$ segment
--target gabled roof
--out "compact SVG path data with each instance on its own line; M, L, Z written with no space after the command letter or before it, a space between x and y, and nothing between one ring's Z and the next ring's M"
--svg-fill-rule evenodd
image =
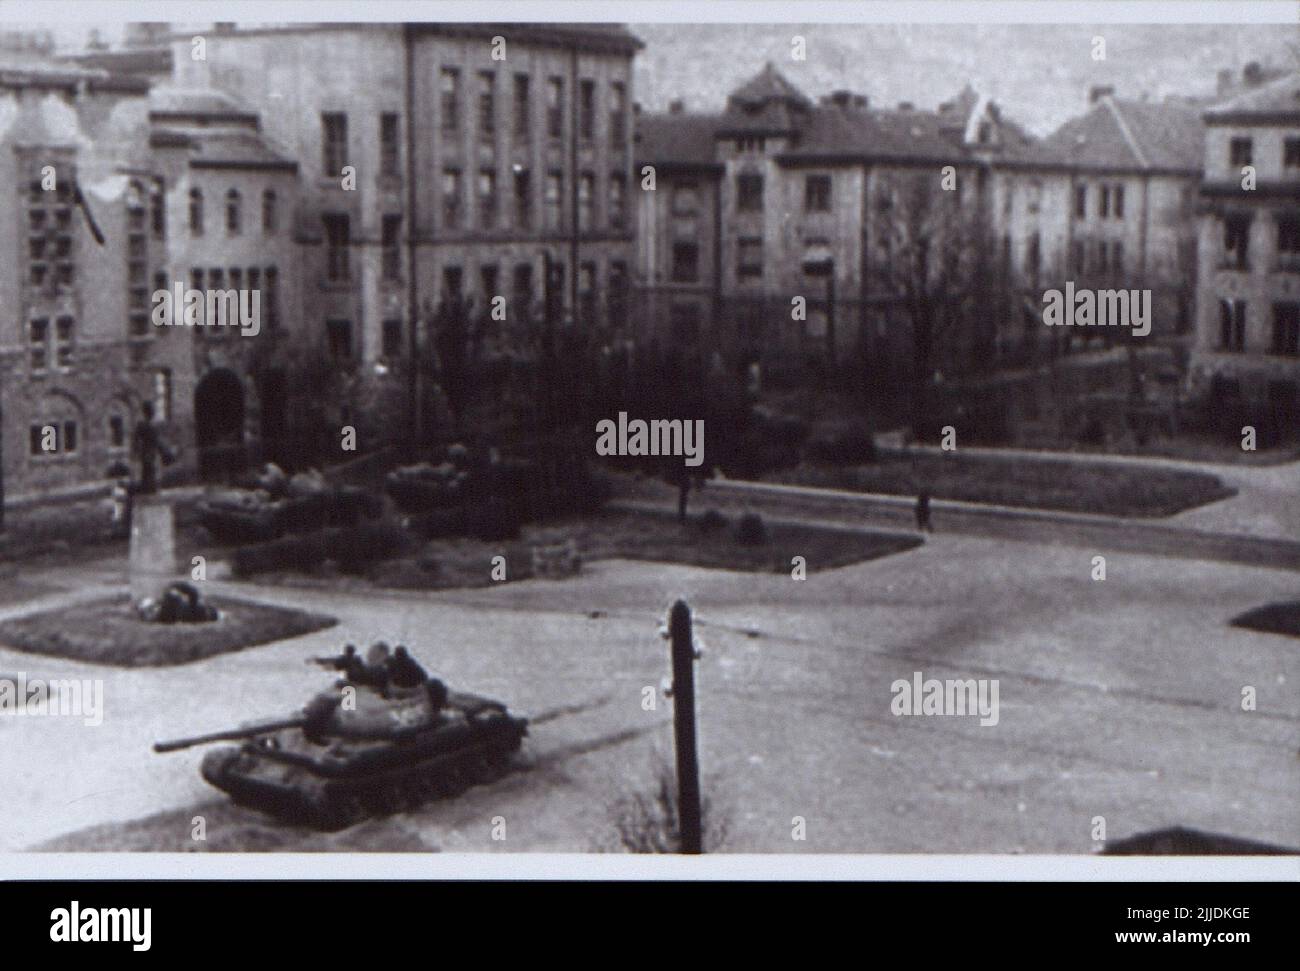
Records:
M1067 122L1043 141L1043 149L1060 164L1079 168L1112 171L1159 171L1200 172L1203 162L1203 127L1197 109L1183 102L1141 102L1103 97L1087 114Z
M760 106L771 101L778 101L806 109L811 107L811 103L805 95L778 71L772 62L768 61L759 73L729 95L729 105L744 108Z
M1278 117L1300 116L1300 71L1261 85L1213 106L1206 110L1205 117L1208 122L1225 121L1233 117L1259 116Z

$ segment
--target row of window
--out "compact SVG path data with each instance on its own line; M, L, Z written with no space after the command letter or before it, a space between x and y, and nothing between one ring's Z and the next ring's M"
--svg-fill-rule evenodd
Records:
M479 229L494 229L504 224L496 172L492 169L481 169L475 185L476 224ZM464 175L460 168L448 167L443 170L441 211L443 227L452 229L467 228L470 224L464 209ZM570 220L564 192L564 172L554 169L545 175L543 205L543 228L549 231L559 231L568 228ZM512 175L511 221L516 229L531 229L533 224L533 175L529 169L516 169ZM623 230L627 224L627 181L624 172L614 171L609 174L607 185L607 220L610 230ZM597 176L592 171L579 173L577 189L577 227L585 232L596 227Z
M79 452L80 445L79 422L74 419L52 419L48 421L29 423L29 456L34 457L51 457L57 455L71 456ZM129 445L128 419L124 409L116 406L105 419L105 438L109 451L125 452Z
M1300 355L1300 302L1279 302L1273 304L1272 338L1269 354L1295 356ZM1247 348L1246 337L1248 312L1247 300L1220 300L1220 349L1229 352L1244 352Z
M1250 232L1253 216L1250 212L1232 212L1224 216L1224 223L1222 264L1228 268L1244 270L1250 269L1249 252ZM1300 269L1300 214L1279 214L1275 220L1277 269Z
M190 288L202 292L206 289L216 291L229 289L259 291L259 303L260 321L270 331L280 325L278 268L274 266L241 268L211 268L205 272L203 268L195 267L190 269ZM232 328L206 327L194 328L200 336L219 338ZM155 277L157 289L166 289L165 275L159 274Z
M343 112L322 112L322 170L329 176L337 175L349 161L348 115ZM493 142L498 134L497 71L485 70L477 73L476 128L479 140ZM439 97L441 130L449 133L458 131L464 123L462 81L460 68L448 67L441 70ZM382 112L379 117L380 171L382 177L397 177L400 173L400 115L394 112ZM531 138L533 110L532 77L518 72L513 77L512 133L518 141ZM608 100L608 133L610 146L617 151L624 148L628 135L626 86L622 81L610 82ZM548 137L559 139L563 135L565 111L565 79L554 75L546 81L546 129ZM593 79L583 79L579 81L577 126L580 139L591 142L596 137L597 87Z
M1254 141L1250 136L1232 137L1229 142L1229 161L1231 166L1240 167L1254 164ZM1286 137L1283 142L1283 168L1300 170L1300 137Z
M232 188L225 193L224 223L226 235L231 236L241 235L244 227L243 197L238 189ZM279 226L279 206L276 191L267 188L261 195L261 228L264 235L275 235ZM189 191L189 228L191 236L202 236L205 232L205 204L203 191L196 187Z
M535 318L538 308L536 302L541 296L536 290L533 263L518 263L513 267L507 307L525 308L515 320L525 315ZM628 307L628 271L624 261L611 261L606 284L606 305L609 322L617 324L624 320ZM598 267L594 261L584 261L579 266L578 288L579 312L583 320L595 321L599 310ZM344 319L328 319L326 323L326 344L331 357L341 362L351 359L355 354L352 321ZM382 320L381 355L387 359L399 359L406 355L404 323L399 317ZM480 310L485 309L493 298L500 295L500 267L495 264L483 264L479 269L480 301L476 304ZM463 296L465 284L463 267L450 266L443 269L443 294ZM561 304L567 296L566 267L564 261L552 261L554 291L559 295Z
M1123 219L1125 210L1125 188L1123 184L1102 183L1096 186L1096 216L1101 219L1111 218ZM1089 186L1085 184L1075 185L1075 219L1086 219L1088 215Z

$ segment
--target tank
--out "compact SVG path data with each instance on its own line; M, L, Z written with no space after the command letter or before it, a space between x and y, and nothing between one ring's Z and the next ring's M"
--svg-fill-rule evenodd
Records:
M474 694L449 691L434 677L410 688L356 684L344 678L312 699L299 713L246 726L154 745L155 751L166 752L217 741L238 740L240 744L216 748L205 755L199 768L204 779L240 804L325 831L346 828L366 818L411 808L431 799L456 794L471 786L503 776L527 732L527 720L512 716L502 703Z

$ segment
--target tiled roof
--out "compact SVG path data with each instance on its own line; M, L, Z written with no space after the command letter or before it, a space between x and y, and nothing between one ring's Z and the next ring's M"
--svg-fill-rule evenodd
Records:
M1213 121L1216 116L1251 114L1267 115L1300 113L1300 73L1294 73L1240 94L1207 110L1205 114L1207 119Z
M721 116L678 113L664 114L642 114L637 121L635 152L637 161L660 164L697 165L716 165L715 148L716 133L721 121Z
M782 101L806 108L812 106L806 96L777 70L773 63L769 61L757 75L737 89L729 97L729 102L738 107L758 106L771 101Z
M1189 104L1174 102L1143 102L1105 98L1083 116L1070 121L1043 140L1043 148L1058 164L1084 168L1112 170L1160 170L1199 171L1203 163L1203 127L1197 109Z

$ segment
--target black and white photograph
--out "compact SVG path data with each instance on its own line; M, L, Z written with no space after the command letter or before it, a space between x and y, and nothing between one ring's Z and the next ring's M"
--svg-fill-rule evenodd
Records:
M1103 876L1135 858L1221 861L1230 876L1297 880L1300 826L1300 29L1295 4L1224 4L1222 16L1143 22L1141 4L1093 4L1091 18L995 16L999 4L863 5L861 19L803 21L799 2L711 19L709 6L570 5L432 4L140 4L0 5L0 692L0 853L10 876L50 860L265 860L422 859L511 867L559 854L574 868L743 857L774 878L809 855L924 875L925 860L1037 861ZM76 904L50 931L78 938Z

